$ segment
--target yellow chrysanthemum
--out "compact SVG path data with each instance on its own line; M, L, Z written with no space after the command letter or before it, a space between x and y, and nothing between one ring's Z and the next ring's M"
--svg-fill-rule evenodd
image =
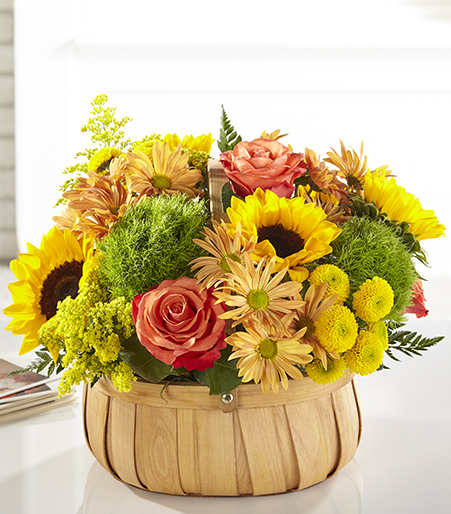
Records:
M231 203L231 207L226 210L231 222L229 226L232 237L238 224L241 224L243 237L248 241L253 236L257 238L256 249L252 256L257 260L267 257L276 259L275 271L279 271L287 267L295 272L304 270L302 265L317 259L331 252L330 242L334 240L342 231L334 224L325 220L326 215L323 210L310 203L306 204L303 198L297 197L292 199L280 198L270 190L262 191L259 187L254 194L246 196L244 201L233 196ZM307 271L304 277L294 279L301 281L309 275Z
M357 337L358 327L357 323L353 314L346 306L334 305L331 308L322 312L315 324L315 333L321 343L327 351L341 353L347 350L353 346Z
M362 375L367 375L376 371L382 363L384 354L384 348L376 334L365 330L364 330L359 333L354 346L344 354L344 357L346 364L350 371Z
M177 148L178 145L180 145L184 148L188 148L189 150L193 150L203 152L210 153L212 145L214 141L211 133L207 135L204 134L196 137L192 135L188 136L189 135L184 136L183 140L176 134L171 134L167 133L164 138L164 141L168 143L171 150L172 151Z
M97 172L102 171L108 171L108 166L111 160L122 155L121 151L119 149L110 147L104 147L92 156L88 163L88 170Z
M29 352L38 346L38 334L39 328L56 314L58 302L63 300L68 296L75 298L78 293L80 280L93 255L93 238L86 236L79 240L68 230L62 231L54 226L43 238L39 249L28 243L28 254L19 254L19 258L12 261L10 265L12 271L19 281L9 284L9 289L12 295L13 304L3 310L4 314L13 318L6 329L11 330L13 334L25 334L20 350L20 355Z
M316 358L310 363L305 366L305 369L310 379L316 383L324 385L334 382L343 376L346 369L346 364L344 359L332 359L327 356L327 369L325 369L320 359Z
M409 230L419 242L424 239L437 238L444 235L445 226L439 223L433 210L424 210L421 205L420 201L402 187L397 184L394 178L388 178L385 173L369 173L365 175L364 190L364 197L367 202L374 202L380 212L387 214L389 219L399 224L404 221L410 224Z
M376 322L388 315L394 304L394 293L389 283L385 280L377 276L372 279L369 279L360 286L359 290L354 293L353 298L353 308L360 319L369 322Z
M295 379L303 379L303 374L295 365L304 365L311 361L312 357L310 354L311 346L299 343L305 329L301 330L290 336L283 332L279 333L274 328L266 324L262 325L258 322L252 321L244 325L247 332L235 332L225 340L233 347L233 351L228 360L239 358L237 365L239 376L243 378L243 382L254 380L256 384L260 382L264 394L268 393L271 385L274 393L278 392L280 380L284 389L288 389L288 379L287 375Z
M316 267L314 271L310 274L309 279L310 284L313 284L318 286L327 281L328 285L325 295L325 297L336 294L338 303L344 301L348 298L350 290L350 285L348 276L341 269L334 265L329 264L325 264Z
M376 321L378 322L369 323L366 330L371 333L375 334L378 340L381 344L384 350L387 350L389 345L388 332L386 324L382 321Z

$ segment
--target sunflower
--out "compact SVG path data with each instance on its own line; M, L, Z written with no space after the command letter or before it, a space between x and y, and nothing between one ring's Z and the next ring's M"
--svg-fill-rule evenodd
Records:
M232 196L231 207L226 210L231 222L229 226L232 237L239 222L242 228L242 234L245 240L249 241L253 235L257 240L256 248L253 257L257 260L267 257L275 259L275 272L287 268L295 272L300 272L303 276L291 278L302 281L308 274L301 265L310 262L330 253L332 249L329 245L342 231L334 224L325 220L326 216L323 210L311 203L305 203L303 198L297 197L292 199L280 198L270 190L262 191L259 187L255 193L246 197L244 201Z
M92 156L88 163L88 170L93 171L98 173L102 172L104 173L108 171L109 165L114 158L118 157L123 154L119 149L111 147L104 147Z
M181 192L190 197L194 197L202 193L195 188L196 184L201 181L203 177L201 171L195 168L190 168L188 164L189 157L189 153L182 154L182 150L179 145L171 154L168 143L161 144L156 140L152 148L153 162L142 152L135 150L135 153L126 153L127 170L131 174L126 177L129 191L136 193L140 196L150 196L158 194L173 194Z
M254 316L260 321L265 321L275 326L277 330L282 331L286 330L280 319L287 314L291 314L294 309L303 305L303 300L294 301L287 299L302 290L302 285L297 282L288 282L280 284L286 274L286 268L271 278L275 265L275 257L270 260L262 259L256 267L249 254L244 253L244 265L227 258L231 273L227 273L224 281L224 285L219 288L227 291L216 291L214 294L220 302L224 302L230 307L236 307L218 316L223 319L234 319L233 327Z
M276 394L279 389L279 380L284 388L288 389L288 379L287 375L295 379L303 379L303 374L296 365L305 365L313 359L310 354L311 346L301 343L301 338L306 329L301 330L290 336L283 331L280 333L268 324L261 324L255 321L249 321L244 324L245 332L236 332L226 338L226 342L232 346L234 350L228 360L239 359L237 366L239 372L238 376L243 377L243 383L253 380L257 383L261 382L262 392L267 395L270 385Z
M9 289L12 295L13 304L3 310L4 314L13 318L6 329L11 330L13 334L23 334L24 338L20 350L20 355L29 352L39 345L38 331L42 325L56 314L58 302L63 300L68 296L75 298L78 294L80 280L93 258L93 242L92 237L86 236L79 240L68 230L61 231L58 227L53 227L42 239L39 249L28 243L28 254L19 254L19 258L12 261L10 265L12 271L19 281L9 284Z
M255 244L254 238L247 242L243 248L241 244L241 228L239 224L233 238L229 236L225 222L221 220L221 225L213 219L213 230L206 227L204 232L205 240L193 239L194 243L211 254L213 256L200 257L191 262L192 270L200 268L195 277L204 284L207 289L225 278L226 274L232 272L227 261L228 258L236 262L244 263L243 254L253 252Z
M171 151L174 151L180 144L182 148L185 148L195 151L202 152L209 154L214 140L211 133L207 135L204 134L196 137L192 135L188 136L184 136L183 140L176 134L171 134L167 133L164 138L164 141L168 143Z
M381 213L386 213L389 219L399 224L404 221L410 224L409 230L419 242L424 239L437 238L444 235L445 226L439 223L433 210L424 210L421 205L419 200L409 193L402 187L397 184L394 178L388 178L385 173L369 173L365 176L364 189L364 197L367 202L374 202Z
M295 331L305 329L303 340L313 348L312 352L315 357L321 360L323 366L327 371L328 362L327 353L324 347L320 342L316 334L315 324L322 312L333 306L337 300L337 295L335 294L326 297L325 295L328 288L328 282L318 285L311 284L304 297L305 304L296 309L296 315L291 325ZM339 355L333 352L329 352L334 359L338 359ZM295 301L302 298L298 294L294 296Z

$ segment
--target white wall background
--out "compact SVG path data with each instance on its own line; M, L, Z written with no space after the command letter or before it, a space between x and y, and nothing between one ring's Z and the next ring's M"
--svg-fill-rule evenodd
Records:
M451 104L451 1L389 0L241 1L174 0L170 2L101 0L15 0L17 221L19 247L23 252L27 240L39 246L41 235L51 228L58 186L63 182L62 170L74 161L74 154L91 143L79 130L89 117L90 103L98 93L107 93L119 116L129 115L135 120L127 126L132 139L154 132L187 134L218 133L221 103L245 140L279 128L291 134L285 140L301 151L307 145L323 155L341 139L357 150L363 140L371 169L387 163L399 178L398 182L420 199L424 208L434 209L440 221L451 228L449 201L451 187L450 134ZM429 276L451 278L451 237L425 242L432 268L423 272Z

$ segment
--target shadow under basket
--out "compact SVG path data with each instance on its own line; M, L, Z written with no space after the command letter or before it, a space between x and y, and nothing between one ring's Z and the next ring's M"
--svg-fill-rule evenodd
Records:
M329 385L317 385L309 379L290 381L288 391L281 389L276 396L271 390L265 397L259 384L244 384L232 392L233 397L209 396L209 389L198 384L184 383L171 384L162 391L163 386L142 381L135 382L130 393L119 393L109 379L101 378L92 389L88 384L84 389L84 427L87 444L98 462L118 480L149 491L178 495L211 496L252 496L273 494L303 489L323 481L333 475L352 459L359 443L361 431L361 414L357 386L352 374L347 372L342 378Z

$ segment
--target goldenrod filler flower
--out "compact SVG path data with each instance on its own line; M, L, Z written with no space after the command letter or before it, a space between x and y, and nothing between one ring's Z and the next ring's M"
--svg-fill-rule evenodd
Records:
M226 338L227 343L233 346L233 351L228 360L239 358L237 365L239 376L243 378L243 383L253 380L257 383L261 382L263 393L267 394L271 385L274 393L278 392L280 380L284 389L288 388L288 376L295 379L303 379L303 374L295 365L304 365L311 361L312 357L310 354L311 346L300 342L305 329L288 336L284 331L280 332L266 323L262 324L257 321L250 321L244 324L246 332L236 332Z
M244 248L241 243L241 227L238 225L233 238L228 234L228 228L223 220L220 225L217 221L213 220L213 230L206 227L204 232L205 240L193 239L194 243L205 250L210 253L214 257L199 257L191 262L192 270L200 268L195 277L207 288L221 281L225 278L226 274L231 272L227 259L244 264L243 254L252 252L255 246L255 242L253 238L245 243Z
M353 347L347 351L344 355L345 362L350 371L362 375L367 375L376 371L382 363L384 354L384 347L376 334L365 330L362 330L359 334Z
M420 201L402 187L397 184L394 178L388 178L385 173L369 173L365 176L364 189L364 197L367 202L374 202L380 212L386 213L389 219L399 224L404 221L410 223L409 232L413 234L418 241L425 239L436 238L444 236L445 226L439 223L433 210L424 210L421 205Z
M310 274L309 279L310 284L319 285L327 281L328 286L324 296L337 295L337 302L343 302L348 298L350 290L350 285L348 276L341 269L334 265L329 264L325 264L316 267L314 271Z
M308 272L301 266L332 252L330 244L342 231L336 225L325 220L326 215L323 210L310 203L306 204L303 198L297 197L292 199L280 198L270 190L262 191L259 187L254 194L246 196L244 202L236 197L232 198L231 207L226 210L230 220L230 228L232 235L240 222L244 239L248 241L253 237L257 238L256 248L253 257L258 260L266 257L275 258L275 272L285 268L290 268L290 275L293 280L301 281L308 277ZM292 275L291 271L300 273L300 275Z
M358 326L353 313L346 307L339 305L334 305L322 313L315 324L316 334L320 342L327 351L341 353L347 350L353 346L357 336Z
M121 151L119 149L110 147L104 147L92 156L88 163L88 170L93 171L98 173L101 171L107 172L111 160L122 155Z
M353 298L353 308L360 319L369 322L376 322L388 315L394 304L394 293L389 283L385 280L377 276L372 279L369 279L360 286L359 290L354 293Z
M343 376L346 369L346 364L343 358L333 359L327 356L327 368L323 366L322 361L316 358L310 363L305 366L305 369L310 379L316 383L324 385L334 382Z
M92 238L86 236L79 240L68 230L62 231L55 226L43 237L39 249L28 243L28 254L19 254L19 258L11 261L10 268L18 280L10 284L9 288L14 303L3 310L4 314L13 318L6 329L11 330L13 334L23 334L24 338L19 353L21 355L35 349L39 344L39 328L56 314L58 302L69 296L75 299L79 290L79 283L84 271L84 267L92 259L93 251L93 243ZM53 352L53 357L57 358L57 353Z
M304 298L305 304L296 309L296 315L292 323L292 327L296 331L306 328L303 338L304 342L312 346L312 352L315 357L321 360L325 369L327 370L327 353L324 347L319 341L316 335L315 323L318 319L321 313L328 309L337 302L337 295L325 297L325 293L328 286L326 282L318 286L312 284L307 291ZM301 296L298 294L293 297L294 300L302 300ZM332 352L334 358L339 358L338 354Z
M257 318L260 322L264 321L275 326L281 333L286 329L280 319L286 314L290 314L304 303L302 300L294 301L286 298L292 297L302 289L302 285L297 282L289 282L281 283L286 274L286 269L279 272L271 279L271 275L274 271L275 263L275 257L268 261L262 259L256 267L249 254L244 253L244 265L227 258L231 273L227 273L223 286L218 288L229 291L216 291L214 294L220 302L225 302L227 306L234 307L218 317L225 319L233 319L232 328L252 316Z
M188 164L189 157L188 153L182 154L182 150L179 145L171 154L168 143L162 144L156 140L152 148L153 161L152 161L142 152L135 150L135 153L126 153L126 161L127 169L130 174L126 176L129 191L136 193L141 196L150 196L158 194L167 194L184 193L190 197L195 197L202 193L194 187L203 179L201 171L196 168L190 168Z

